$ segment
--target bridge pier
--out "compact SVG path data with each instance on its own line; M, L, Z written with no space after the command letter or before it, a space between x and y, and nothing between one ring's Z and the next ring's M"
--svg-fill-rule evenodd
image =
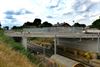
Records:
M57 39L55 34L54 41L54 54L56 55L57 50L56 46L57 48Z
M97 44L98 53L100 53L100 34L98 32Z
M22 44L25 49L27 49L27 43L28 45L27 41L27 37L23 36L22 39Z

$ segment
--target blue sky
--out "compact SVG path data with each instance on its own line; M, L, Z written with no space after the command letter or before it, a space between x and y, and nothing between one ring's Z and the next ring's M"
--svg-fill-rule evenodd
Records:
M61 22L66 22L72 25L73 23L74 25L73 19L76 22L83 23L89 25L96 19L98 19L100 15L100 0L0 0L0 20L2 25L5 26L9 26L11 27L15 25L18 26L23 25L24 22L29 21L34 21L35 18L39 18L42 19L42 22L47 21L53 24L58 23L56 22L63 23Z

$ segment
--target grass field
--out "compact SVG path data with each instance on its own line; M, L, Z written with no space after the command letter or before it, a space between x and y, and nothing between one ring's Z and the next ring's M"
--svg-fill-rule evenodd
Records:
M34 65L28 60L26 56L25 56L20 53L13 50L9 47L6 47L5 44L0 42L0 67L37 67Z
M24 49L22 45L20 43L16 43L13 39L4 35L4 31L2 30L0 30L0 67L36 67L36 65L35 61L36 61L35 57L31 55L28 51Z

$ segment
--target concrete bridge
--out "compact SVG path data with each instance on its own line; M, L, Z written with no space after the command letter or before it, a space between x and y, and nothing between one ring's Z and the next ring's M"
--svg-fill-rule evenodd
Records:
M75 27L77 28L73 27L50 27L48 28L26 28L21 31L12 31L14 30L5 31L5 34L11 37L22 37L22 43L25 48L27 48L27 38L30 37L53 37L55 42L54 41L55 46L54 44L55 48L55 55L56 53L56 45L66 45L66 47L70 47L77 48L90 51L95 52L100 52L99 48L100 50L99 35L98 33L93 34L95 33L89 34L87 34L82 31L84 31L83 28L81 28Z

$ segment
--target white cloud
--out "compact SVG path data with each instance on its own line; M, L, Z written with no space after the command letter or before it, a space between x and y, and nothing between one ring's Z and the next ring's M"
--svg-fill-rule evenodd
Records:
M90 0L93 2L100 2L100 0Z
M33 15L31 14L27 14L25 15L15 16L18 21L21 22L21 26L24 22L30 21L33 21L35 19ZM20 23L19 22L19 24L20 24Z
M36 18L40 18L44 21L48 21L54 24L55 23L59 21L60 22L68 21L70 25L71 24L74 23L71 21L75 20L77 22L89 24L94 20L100 16L100 0L0 0L0 20L2 23L2 24L11 26L14 25L21 25L25 22L28 21L32 21ZM23 13L24 12L24 14L23 15L18 15L18 17L15 13L15 15L10 15L8 16L7 14L3 14L7 11L12 11L16 12L22 9L23 9L24 9L29 11L33 13L29 14L25 14L26 13L23 11L20 11ZM16 19L11 19L11 17L11 16L15 18ZM10 19L5 18L7 17L10 18Z
M0 7L3 11L8 10L17 10L21 8L30 8L28 7L32 6L32 2L27 0L0 0Z

